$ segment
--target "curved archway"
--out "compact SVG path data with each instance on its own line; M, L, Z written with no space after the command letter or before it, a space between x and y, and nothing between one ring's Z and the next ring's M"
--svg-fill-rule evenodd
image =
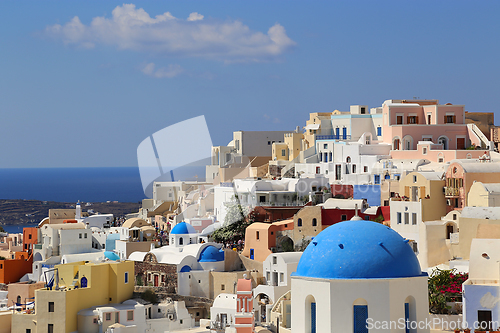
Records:
M317 331L317 320L316 301L314 297L315 296L309 295L305 298L305 306L304 311L305 311L304 332L311 333L316 333Z
M33 261L35 262L38 261L42 261L43 259L41 254L39 253L41 252L36 252L33 257Z
M354 332L364 333L368 333L368 328L367 330L366 322L368 318L368 304L366 300L361 298L357 298L353 303L353 316Z
M285 235L278 238L277 241L278 248L283 252L293 252L294 250L294 244L293 240L289 237Z
M401 141L399 137L394 137L393 140L393 150L400 150L400 143Z
M437 156L438 158L438 163L443 163L444 161L444 155L441 151L440 154L439 152Z
M403 137L403 150L414 150L413 140L412 136L408 135L407 135Z
M404 304L405 316L405 323L408 323L405 332L414 333L418 332L417 331L415 326L416 325L412 324L417 322L416 309L416 301L414 297L412 296L408 296L405 300Z
M457 225L453 222L449 222L447 223L446 224L446 229L445 227L446 235L446 239L451 239L451 234L457 232Z
M442 144L444 150L448 150L448 145L449 139L445 136L443 135L438 138L438 144Z

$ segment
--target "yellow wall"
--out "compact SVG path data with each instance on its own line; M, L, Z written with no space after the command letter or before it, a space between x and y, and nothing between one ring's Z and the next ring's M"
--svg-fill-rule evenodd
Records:
M459 232L459 256L465 259L469 259L470 255L470 251L472 239L476 237L479 224L491 224L500 225L500 220L487 219L471 218L466 218L460 217L459 220L460 229Z
M11 326L12 312L8 311L4 311L6 312L0 312L0 333L10 333L11 331Z
M66 290L47 290L43 289L35 291L35 309L36 315L16 314L12 322L16 324L15 332L24 333L27 328L31 328L30 323L35 319L39 328L46 328L49 323L54 323L54 332L72 332L77 330L77 315L78 311L94 306L112 303L120 303L132 297L134 286L134 261L126 261L122 262L108 262L96 264L90 263L85 264L81 262L54 266L59 270L59 287L66 286ZM87 279L87 288L71 289L71 285L77 272L79 282L84 275ZM54 312L48 312L48 302L54 302ZM129 282L125 283L125 272L128 272Z

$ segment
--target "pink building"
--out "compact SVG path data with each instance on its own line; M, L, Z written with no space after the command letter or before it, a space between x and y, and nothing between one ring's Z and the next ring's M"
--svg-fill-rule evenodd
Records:
M252 280L246 278L246 275L244 279L238 279L237 286L237 307L235 317L235 324L236 332L241 333L254 333L255 322L254 321L253 297L252 284Z
M384 102L382 106L383 122L383 141L392 144L392 150L416 150L418 141L430 141L436 144L442 145L442 150L462 150L468 147L472 144L481 145L481 140L473 131L472 126L468 127L465 123L465 110L463 105L439 105L437 100L389 100Z
M450 162L454 160L461 159L488 160L490 159L490 152L487 150L444 150L442 144L433 144L432 142L420 141L417 145L416 150L391 150L391 157L394 159L426 159L433 162L444 163Z

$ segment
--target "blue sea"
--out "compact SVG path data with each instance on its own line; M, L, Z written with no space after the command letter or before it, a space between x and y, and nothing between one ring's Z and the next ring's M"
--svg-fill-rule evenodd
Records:
M18 168L0 169L0 199L20 199L65 202L103 202L108 201L131 202L138 202L146 198L142 188L138 167L111 167L109 168Z

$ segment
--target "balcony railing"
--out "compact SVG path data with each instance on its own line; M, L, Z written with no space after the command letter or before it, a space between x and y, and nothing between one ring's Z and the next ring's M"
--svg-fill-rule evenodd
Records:
M338 135L334 134L336 135L316 135L316 140L349 140L351 139L351 135Z
M458 197L459 195L459 188L451 187L445 187L445 196L452 197Z

